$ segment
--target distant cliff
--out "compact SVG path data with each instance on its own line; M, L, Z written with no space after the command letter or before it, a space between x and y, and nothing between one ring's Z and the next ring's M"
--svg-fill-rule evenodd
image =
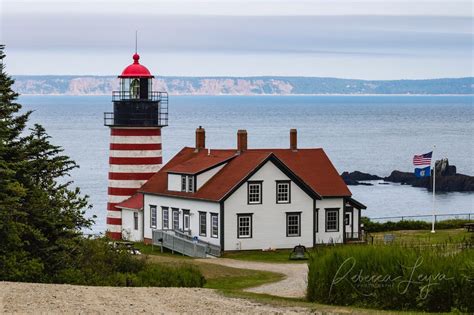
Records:
M313 94L432 94L438 95L445 94L456 94L461 95L474 94L474 77L463 78L419 80L393 80L389 81L373 80L361 80L311 77L157 77L154 81L155 90L165 90L174 95L285 95L292 94L296 95ZM21 94L30 95L110 95L111 91L118 89L118 79L114 76L41 76L19 75L14 77L16 82L13 88Z

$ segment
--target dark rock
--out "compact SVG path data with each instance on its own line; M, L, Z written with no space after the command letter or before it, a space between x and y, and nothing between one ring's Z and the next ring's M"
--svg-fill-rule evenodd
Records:
M456 166L450 165L448 159L447 158L436 161L436 190L442 192L474 192L474 177L457 173ZM357 171L351 172L343 172L341 176L347 185L372 185L374 184L359 182L361 181L378 180L382 179L387 182L399 183L403 185L410 185L414 187L421 187L432 191L432 177L417 178L414 174L414 172L405 172L394 170L388 177L382 178L376 175L373 175ZM387 183L378 183L381 184L389 184Z
M456 167L449 164L448 159L444 159L436 162L436 191L443 192L474 192L474 177L456 173ZM432 191L432 177L417 178L413 172L403 172L395 170L389 176L384 178L385 181L398 183L411 185L414 187L421 187Z
M352 180L348 179L350 180L345 180L343 181L347 184L345 185L356 186L362 185L365 186L373 186L373 184L371 183L361 182L354 180Z
M372 180L378 180L382 179L382 178L376 175L372 175L367 173L364 173L359 171L355 171L350 173L348 172L343 172L341 175L341 177L345 180L365 181Z
M385 181L397 183L406 184L411 184L417 179L413 172L404 172L396 170L394 170L390 175L390 176L384 178Z

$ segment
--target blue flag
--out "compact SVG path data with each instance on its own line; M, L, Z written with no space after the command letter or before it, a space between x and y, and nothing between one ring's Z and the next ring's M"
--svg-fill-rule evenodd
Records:
M415 169L414 173L417 178L428 177L430 177L430 166L426 166L428 167L420 168L415 168Z

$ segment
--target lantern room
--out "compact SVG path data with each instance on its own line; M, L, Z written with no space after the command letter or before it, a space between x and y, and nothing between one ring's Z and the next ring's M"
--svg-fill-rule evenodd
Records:
M168 96L166 92L153 91L152 81L154 77L147 68L139 63L140 56L136 53L133 56L133 63L126 67L118 77L120 81L119 87L119 91L113 91L112 100L114 104L114 111L104 113L104 125L112 127L160 127L167 126L168 114Z
M123 96L128 98L135 99L148 99L150 95L149 94L152 90L152 80L154 77L147 68L139 63L140 56L136 52L133 56L134 63L130 65L125 68L122 73L119 77L120 81L120 91Z

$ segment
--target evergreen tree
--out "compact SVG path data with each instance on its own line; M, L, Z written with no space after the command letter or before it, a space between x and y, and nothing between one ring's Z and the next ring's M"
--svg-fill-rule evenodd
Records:
M63 270L72 267L82 239L81 229L88 228L93 224L92 220L85 218L85 210L88 206L87 197L81 197L79 188L71 189L71 182L64 180L77 165L69 157L62 155L62 148L51 144L44 128L37 124L27 133L26 124L31 112L20 114L21 105L16 102L18 95L12 90L13 80L5 72L3 46L0 46L1 71L0 76L0 240L0 280L37 281L54 281L54 277Z

